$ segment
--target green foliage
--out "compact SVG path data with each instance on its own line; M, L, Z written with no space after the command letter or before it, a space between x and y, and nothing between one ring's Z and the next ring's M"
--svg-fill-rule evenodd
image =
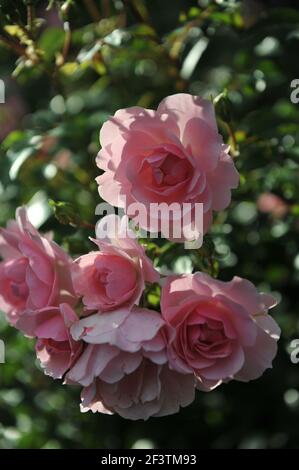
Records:
M299 185L299 106L290 102L290 84L298 73L299 10L283 6L289 2L280 2L281 8L265 7L266 2L236 1L225 2L169 0L99 1L0 1L0 76L6 83L6 104L0 104L1 169L0 184L0 224L4 226L19 204L27 204L43 231L53 231L55 237L74 257L90 248L88 237L94 235L95 207L100 201L95 180L99 173L94 159L99 149L98 134L102 123L119 108L135 105L154 108L165 95L180 92L198 94L214 101L220 130L231 151L241 175L241 186L234 191L231 207L215 217L214 224L201 249L187 251L181 246L168 242L144 240L149 255L161 270L178 272L199 269L225 280L237 275L251 279L262 291L273 290L282 303L273 313L282 328L283 334L274 368L257 381L249 384L230 383L208 394L199 393L194 404L177 415L142 423L130 423L116 416L79 414L79 390L71 387L65 388L39 371L35 363L32 343L1 321L0 336L7 344L7 362L0 366L0 447L25 448L31 447L72 448L104 447L109 448L139 446L141 438L154 447L298 447L299 367L292 364L287 351L291 340L299 335L298 311L299 251L298 243ZM287 207L282 215L262 213L257 205L258 197L265 192L275 193ZM159 307L159 286L155 285L147 290L143 303L154 308Z

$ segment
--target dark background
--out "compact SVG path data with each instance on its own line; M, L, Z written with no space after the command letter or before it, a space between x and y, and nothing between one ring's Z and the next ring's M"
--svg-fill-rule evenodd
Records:
M192 263L195 268L207 269L207 256L211 259L220 279L226 280L236 275L248 278L264 291L272 290L281 303L272 313L282 329L279 351L272 370L268 370L259 380L246 384L231 382L208 394L198 392L195 403L175 416L141 422L130 422L116 416L81 414L79 410L79 390L53 381L38 370L32 342L7 325L2 315L0 323L0 337L6 342L6 364L0 364L0 448L129 448L133 447L206 448L299 448L299 366L290 361L290 342L299 336L298 284L299 276L299 129L299 105L290 102L290 82L299 76L299 10L296 1L253 1L233 2L158 0L138 1L77 1L69 2L52 2L51 10L46 10L47 2L32 2L0 1L0 75L6 86L6 104L0 104L0 224L4 226L19 204L28 203L33 218L43 231L54 230L55 238L74 256L88 249L91 232L82 227L82 221L95 223L94 209L100 201L94 179L98 173L94 158L99 148L98 132L105 119L118 108L136 105L155 107L164 96L177 92L188 92L214 98L226 90L216 107L220 131L232 147L232 153L241 176L241 182L227 211L216 215L213 228L199 253L184 252L179 247L161 262L179 273ZM70 26L70 34L62 28L66 20ZM207 47L199 54L199 43ZM58 206L59 200L69 205Z

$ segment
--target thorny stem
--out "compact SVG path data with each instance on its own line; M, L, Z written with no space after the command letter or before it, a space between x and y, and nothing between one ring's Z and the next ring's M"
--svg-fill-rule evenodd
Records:
M69 22L66 21L64 24L65 37L63 49L62 53L63 59L63 64L66 61L69 50L71 43L71 31L70 27Z
M32 34L34 27L34 21L35 15L34 8L31 1L27 3L27 23L29 32L31 32Z
M93 224L83 221L80 222L80 227L91 230L94 230L95 228L95 226Z

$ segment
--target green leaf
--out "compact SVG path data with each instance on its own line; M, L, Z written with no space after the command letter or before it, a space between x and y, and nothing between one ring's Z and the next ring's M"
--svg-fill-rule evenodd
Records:
M49 204L53 210L55 216L60 223L66 225L70 225L74 227L78 227L81 226L82 222L80 218L76 212L76 210L73 206L73 205L67 202L58 201L54 201L53 199L49 200Z

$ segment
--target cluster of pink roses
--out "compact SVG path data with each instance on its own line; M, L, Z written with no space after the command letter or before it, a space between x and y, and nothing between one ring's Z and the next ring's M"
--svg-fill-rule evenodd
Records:
M172 414L193 401L196 389L208 391L232 379L247 381L257 378L271 365L276 353L280 330L267 311L276 304L272 296L259 293L249 281L236 277L231 282L221 282L201 272L179 276L170 276L162 280L135 237L119 229L104 240L93 240L98 248L74 261L48 236L40 234L30 223L24 208L18 208L15 221L9 221L6 229L0 229L0 253L3 259L0 265L0 309L4 311L10 323L29 337L36 338L36 353L46 373L54 378L62 378L65 384L82 386L82 411L115 413L130 419L144 419ZM206 205L206 222L208 227L212 211L225 207L230 200L230 188L235 185L236 171L218 136L214 143L212 136L216 131L214 114L209 103L186 94L163 101L157 113L137 108L119 111L102 129L103 149L99 157L100 162L104 161L106 173L100 179L100 191L108 200L114 197L114 191L125 191L136 199L144 195L175 198L174 191L185 201L184 190L192 200L203 200ZM140 304L147 283L162 282L161 312L142 308ZM136 178L136 185L129 184L130 178ZM169 103L175 104L171 113L168 107ZM189 120L187 114L197 111ZM140 186L139 176L145 180Z

